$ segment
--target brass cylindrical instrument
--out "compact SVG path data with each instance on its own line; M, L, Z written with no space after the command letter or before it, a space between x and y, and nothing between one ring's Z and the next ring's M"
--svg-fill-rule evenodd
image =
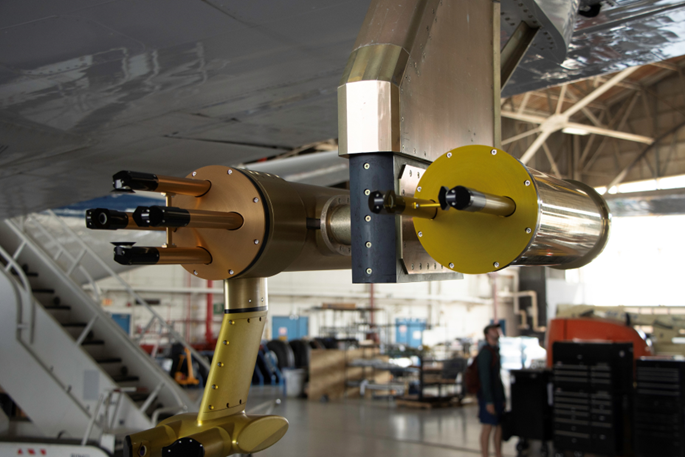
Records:
M350 267L350 244L348 191L288 182L275 175L219 166L208 166L195 171L183 179L128 171L114 174L114 190L167 192L167 206L139 207L131 214L102 209L88 210L86 225L93 229L135 228L140 229L167 229L167 245L161 247L145 247L117 246L114 260L126 265L179 264L200 278L216 280L220 279L266 277L285 271L345 269ZM347 204L331 203L347 199Z
M427 168L417 185L413 199L396 196L392 190L386 193L372 192L369 201L370 211L412 216L418 239L430 256L444 266L454 271L467 274L480 274L498 270L510 265L541 265L561 269L579 268L589 263L602 251L608 240L610 217L608 207L600 195L592 188L580 182L558 179L528 168L504 151L486 146L466 146L447 152ZM441 207L434 216L424 213L434 205Z

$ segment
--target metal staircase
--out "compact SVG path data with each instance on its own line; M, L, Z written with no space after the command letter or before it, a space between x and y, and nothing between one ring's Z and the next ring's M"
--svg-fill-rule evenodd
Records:
M29 417L38 430L47 438L79 438L85 443L90 440L107 441L106 449L114 450L114 437L156 425L160 415L196 410L196 405L180 387L109 316L101 307L96 278L113 276L125 286L135 301L152 313L147 328L157 321L172 338L190 348L196 360L208 368L207 362L102 260L55 215L48 214L24 216L21 220L0 222L0 307L2 313L0 320L0 385ZM49 218L51 230L46 229L40 218ZM54 230L55 223L61 224L62 231ZM83 288L87 284L91 295Z

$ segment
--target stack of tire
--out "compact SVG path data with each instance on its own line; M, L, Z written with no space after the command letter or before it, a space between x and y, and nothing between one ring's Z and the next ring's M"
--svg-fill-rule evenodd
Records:
M267 348L275 355L279 370L291 368L303 368L308 369L309 365L310 355L312 347L312 343L315 344L315 348L320 348L319 343L312 341L306 341L301 339L288 342L281 340L275 339L267 342Z

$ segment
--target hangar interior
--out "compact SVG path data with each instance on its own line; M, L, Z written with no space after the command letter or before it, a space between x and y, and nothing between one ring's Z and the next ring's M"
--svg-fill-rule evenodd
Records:
M228 455L335 456L685 456L685 318L680 277L685 217L685 2L678 0L300 0L289 2L74 0L25 2L10 0L0 3L0 221L0 455L224 457ZM505 409L495 415L505 442L482 451L482 392L471 381L481 353L493 347L483 329L496 323L501 333L496 360L505 393Z

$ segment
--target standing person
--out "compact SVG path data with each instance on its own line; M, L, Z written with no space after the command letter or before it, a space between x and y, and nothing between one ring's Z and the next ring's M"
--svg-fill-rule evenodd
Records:
M494 427L493 441L496 457L502 457L501 445L502 441L502 434L501 419L505 409L506 400L503 385L500 374L501 365L498 344L501 333L500 324L490 324L483 329L486 343L478 353L478 371L481 387L477 394L479 406L479 419L482 425L480 440L482 456L488 457L489 438Z

